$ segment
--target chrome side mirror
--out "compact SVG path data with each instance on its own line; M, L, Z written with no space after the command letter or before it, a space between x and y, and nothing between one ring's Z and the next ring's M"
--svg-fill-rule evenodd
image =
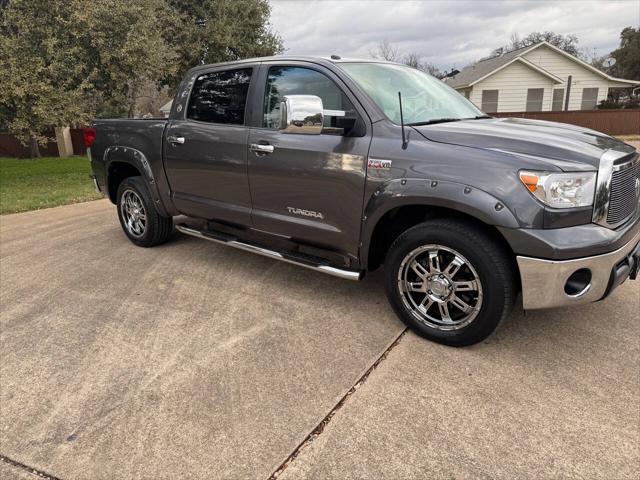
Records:
M321 98L314 95L291 95L283 97L280 107L280 130L282 133L303 134L310 134L317 135L321 134L324 122L323 105Z

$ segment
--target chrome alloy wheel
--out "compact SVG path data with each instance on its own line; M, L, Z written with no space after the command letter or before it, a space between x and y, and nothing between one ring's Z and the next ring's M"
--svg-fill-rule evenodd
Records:
M134 190L128 189L122 193L120 207L122 216L127 230L133 237L138 238L142 237L146 231L147 219L146 212L140 197Z
M482 286L477 272L466 258L451 248L435 244L421 246L408 253L401 263L398 272L398 286L404 306L408 309L417 320L434 329L445 331L455 330L465 327L475 319L481 309L483 296Z

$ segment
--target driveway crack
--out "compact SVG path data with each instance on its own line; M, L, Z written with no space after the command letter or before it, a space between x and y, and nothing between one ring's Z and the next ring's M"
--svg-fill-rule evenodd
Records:
M399 343L403 336L407 333L408 329L405 327L390 345L362 375L356 382L320 422L280 465L268 478L268 480L276 480L281 473L297 458L301 451L309 446L323 433L325 428L329 423L337 412L341 409L355 391L363 385L371 373L387 358L389 354Z
M45 472L34 468L0 454L0 462L6 463L22 470L24 470L31 474L47 480L61 480L61 479Z

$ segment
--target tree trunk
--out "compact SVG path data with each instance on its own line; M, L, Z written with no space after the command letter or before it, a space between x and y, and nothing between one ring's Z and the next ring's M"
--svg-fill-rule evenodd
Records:
M30 158L40 158L41 154L39 149L39 145L37 141L34 137L30 137L30 145L29 154Z

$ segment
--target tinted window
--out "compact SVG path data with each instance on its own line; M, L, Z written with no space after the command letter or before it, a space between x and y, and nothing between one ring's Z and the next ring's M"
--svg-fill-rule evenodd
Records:
M498 104L499 90L483 90L482 92L481 107L482 111L487 112L493 113L498 111Z
M322 99L324 109L348 111L347 116L355 116L354 108L346 96L333 81L323 74L312 69L297 67L270 67L265 92L263 126L269 128L280 128L280 103L285 95L316 95ZM333 117L325 116L325 126L330 128Z
M542 111L543 98L544 94L544 89L542 88L527 89L526 111Z
M187 111L187 117L190 119L214 123L243 125L244 119L245 107L252 69L246 69L218 72L212 72L199 76L194 84Z

